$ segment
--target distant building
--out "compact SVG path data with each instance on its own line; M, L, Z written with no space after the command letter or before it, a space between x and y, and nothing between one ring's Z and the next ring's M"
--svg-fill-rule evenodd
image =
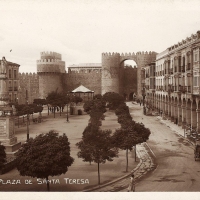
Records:
M18 96L19 82L19 78L18 73L19 75L19 69L20 65L9 61L7 61L7 67L6 71L7 81L7 87L9 88L7 88L9 92L9 101L12 102L17 102L18 100Z

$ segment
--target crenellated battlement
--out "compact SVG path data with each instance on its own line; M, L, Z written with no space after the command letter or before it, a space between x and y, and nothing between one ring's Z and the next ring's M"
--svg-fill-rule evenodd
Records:
M41 60L37 60L37 64L61 64L65 65L65 62L58 59L39 59Z
M107 52L109 53L105 52L107 53L102 53L102 57L116 56L121 56L119 55L121 54L117 53L112 52L114 53Z
M24 76L33 77L38 76L37 73L26 73L22 72L24 73L19 73L19 76Z
M158 54L156 52L152 51L147 52L146 50L146 52L142 51L142 52L133 53L135 52L130 53L132 52L126 53L120 53L122 54L118 53L113 53L115 52L111 53L111 52L102 53L102 57L107 57L120 56L124 56L122 57L126 56L130 56L143 55L153 55Z
M61 54L54 52L41 52L41 59L39 60L37 60L37 73L65 73L65 62L61 60Z
M200 31L196 31L198 32L195 34L191 34L191 36L186 38L187 39L184 39L180 42L179 42L168 48L169 51L174 51L182 48L188 45L189 45L194 42L198 39L200 39Z
M49 51L45 51L40 53L42 59L43 58L50 58L48 57L60 60L62 59L61 54L55 52Z

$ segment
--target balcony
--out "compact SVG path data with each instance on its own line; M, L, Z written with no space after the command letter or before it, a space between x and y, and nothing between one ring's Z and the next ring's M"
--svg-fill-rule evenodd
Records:
M19 89L16 87L14 87L14 91L17 91Z
M170 93L174 92L174 86L173 86L170 84L169 83L167 90L165 90L169 93L167 94L172 94Z
M180 67L183 69L180 71L185 72L185 66Z
M8 88L9 91L13 91L13 88L11 87Z
M187 86L179 86L179 91L183 93L186 93L187 91Z
M170 74L173 74L173 69L171 67L170 72Z

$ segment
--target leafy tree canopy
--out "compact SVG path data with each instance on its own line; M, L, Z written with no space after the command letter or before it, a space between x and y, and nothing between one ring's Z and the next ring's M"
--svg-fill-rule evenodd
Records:
M93 100L85 102L84 107L84 111L88 113L90 116L90 123L95 126L97 125L100 126L101 124L101 119L102 121L105 117L104 114L106 111L106 105L105 101L104 101L101 99L96 99L94 100Z
M33 103L37 105L46 105L47 103L46 99L34 99Z
M93 99L102 99L104 97L100 94L95 94L97 95L94 95Z
M117 116L125 113L129 113L129 107L124 103L122 103L116 108L115 113Z
M113 157L116 157L118 152L117 148L114 147L112 142L111 131L112 130L102 130L98 129L97 131L93 132L92 133L92 129L88 127L84 134L83 135L82 140L78 143L76 144L80 150L78 153L78 157L84 158L83 159L83 161L92 161L96 163L104 163L107 161L105 160L112 161L113 161Z
M55 131L50 131L46 134L41 134L34 139L30 138L28 142L22 145L22 146L17 153L17 168L22 176L28 176L40 178L46 178L49 176L54 176L59 175L68 171L68 167L71 166L74 160L70 155L70 144L66 135L59 136Z
M118 94L119 93L112 92L108 92L103 95L103 99L109 104L107 105L109 109L116 109L120 104L124 102L124 97Z
M70 101L75 103L76 104L83 101L84 100L80 97L75 95L76 96L72 95L70 99Z

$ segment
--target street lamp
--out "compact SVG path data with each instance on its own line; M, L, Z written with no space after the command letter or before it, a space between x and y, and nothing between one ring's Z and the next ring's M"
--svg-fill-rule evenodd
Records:
M69 122L68 109L68 104L70 103L70 99L69 92L67 94L67 120L65 121Z

